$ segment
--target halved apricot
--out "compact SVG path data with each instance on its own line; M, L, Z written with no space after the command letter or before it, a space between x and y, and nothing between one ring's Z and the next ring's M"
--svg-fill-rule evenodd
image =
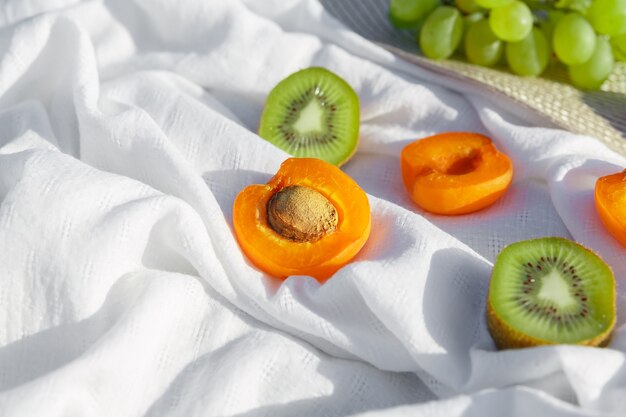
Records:
M497 150L489 138L481 134L464 132L452 132L439 134L416 141L406 146L401 152L401 167L404 184L414 202L424 209L433 213L449 215L465 214L479 210L492 204L506 191L512 180L513 170L511 161L507 156Z
M242 250L253 264L270 275L283 279L291 275L310 275L322 283L358 253L368 239L371 226L370 206L367 196L354 180L333 165L318 159L310 158L291 158L283 162L278 172L264 185L252 185L243 189L235 199L233 211L233 222L235 234Z
M602 222L611 235L626 247L626 170L621 172L601 177L596 181L594 198L598 214Z

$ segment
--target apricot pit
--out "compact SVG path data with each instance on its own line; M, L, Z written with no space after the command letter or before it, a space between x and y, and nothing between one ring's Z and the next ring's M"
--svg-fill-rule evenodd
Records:
M299 242L315 242L325 235L336 230L338 218L337 211L330 201L320 193L309 187L295 185L283 189L272 196L268 204L268 220L271 227L283 237Z

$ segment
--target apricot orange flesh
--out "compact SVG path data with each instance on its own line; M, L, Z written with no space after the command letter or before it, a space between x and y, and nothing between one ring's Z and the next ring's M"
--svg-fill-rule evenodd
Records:
M371 225L371 219L369 203L367 196L357 183L335 166L321 160L312 158L290 158L283 163L276 175L263 185L252 185L243 189L235 199L233 211L233 224L236 237L242 250L254 265L270 275L283 279L291 275L309 275L322 282L351 260L363 247L369 236ZM268 220L268 203L277 193L295 186L310 188L319 193L335 207L337 219L330 230L321 237L301 241L293 240L299 233L284 236L272 227Z
M595 187L595 200L597 211L602 222L610 234L623 245L626 246L626 169L625 171L601 177L597 181Z
M425 210L436 214L455 215L473 212L484 208L494 203L507 189L512 181L513 169L510 159L504 154L498 151L488 137L477 133L453 132L439 134L416 141L406 146L401 152L401 167L404 184L413 201Z

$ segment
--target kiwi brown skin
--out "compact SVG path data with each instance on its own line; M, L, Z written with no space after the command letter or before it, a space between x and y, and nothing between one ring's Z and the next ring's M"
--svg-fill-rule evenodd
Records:
M534 337L519 331L504 320L499 316L492 303L492 293L490 286L486 309L486 316L488 329L498 349L512 349L559 344L555 342ZM606 347L610 342L616 321L616 315L613 315L611 323L603 333L599 334L592 338L578 341L576 345L596 347ZM577 243L579 247L597 256L593 251L586 247ZM613 311L616 311L616 297L613 293L612 301L613 307ZM607 266L612 273L610 266ZM554 238L558 240L563 238Z

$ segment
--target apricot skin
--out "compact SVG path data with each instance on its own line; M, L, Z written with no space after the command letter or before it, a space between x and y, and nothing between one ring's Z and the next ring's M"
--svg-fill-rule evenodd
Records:
M513 175L512 163L506 155L498 151L488 137L475 133L454 132L439 134L413 142L404 148L401 155L401 165L404 184L413 201L424 210L437 214L452 215L471 213L489 206L499 199L510 185Z
M618 241L626 247L626 170L621 172L601 177L596 182L594 193L594 198L598 214L607 231Z

